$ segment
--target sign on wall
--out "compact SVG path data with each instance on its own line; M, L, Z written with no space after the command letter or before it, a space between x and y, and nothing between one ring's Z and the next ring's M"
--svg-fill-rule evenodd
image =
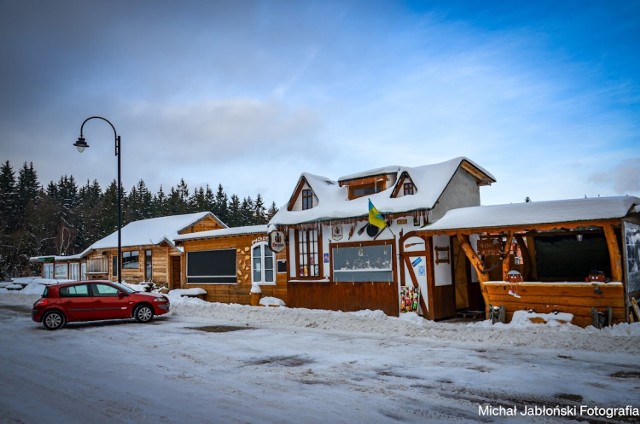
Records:
M418 307L420 303L419 299L420 295L420 291L419 287L402 286L400 294L400 312L417 312Z
M284 250L286 246L285 236L284 232L280 231L274 231L269 234L269 248L276 253L278 253Z

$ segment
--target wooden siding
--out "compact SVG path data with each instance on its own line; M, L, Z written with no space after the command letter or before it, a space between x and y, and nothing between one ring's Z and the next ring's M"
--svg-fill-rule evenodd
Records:
M315 309L324 309L338 311L355 311L368 309L373 310L381 310L386 314L392 316L399 316L399 310L398 286L396 282L390 283L375 283L365 282L361 283L305 282L290 282L288 286L289 290L289 299L288 306Z
M139 251L139 260L137 269L126 269L122 270L122 280L131 283L139 283L145 281L145 251L151 249L152 251L152 277L151 281L162 286L167 284L169 280L169 273L168 259L173 249L168 246L149 245L147 246L138 246L134 248L128 247L123 247L122 252ZM117 256L117 248L105 249L96 251L90 254L87 259L107 258L108 264L108 273L104 274L95 274L87 275L87 279L108 279L114 281L118 279L117 275L113 276L113 258Z
M627 318L625 312L624 291L622 283L524 283L514 284L493 281L483 283L483 288L488 304L495 306L505 306L507 322L511 320L514 312L518 310L532 310L538 313L566 312L574 315L573 324L585 327L592 324L592 306L602 312L606 312L607 307L612 307L614 323L626 322ZM516 291L520 298L509 295L509 290Z
M182 288L201 288L207 291L206 300L212 302L233 303L250 305L250 292L252 284L251 271L251 248L255 241L267 241L266 234L245 234L232 236L193 240L185 240L181 242L184 247L185 255L190 252L232 248L236 249L237 284L198 284L186 283L186 259L182 264ZM263 297L275 297L281 299L288 305L286 277L286 272L276 274L276 285L260 285ZM282 252L276 255L276 261L286 259L286 253Z

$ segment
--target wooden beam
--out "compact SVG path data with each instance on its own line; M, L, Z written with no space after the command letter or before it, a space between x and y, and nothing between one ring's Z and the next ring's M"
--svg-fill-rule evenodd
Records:
M616 235L614 230L612 224L608 223L603 225L605 235L609 252L611 267L611 281L622 281L623 277L622 264L622 258Z
M428 296L427 300L428 318L433 320L435 316L435 283L434 266L435 264L433 256L433 241L432 237L425 237L426 263L429 265L426 267L427 277L427 282Z
M483 282L488 281L488 274L483 273L485 267L483 262L478 256L470 244L469 237L461 234L457 234L456 236L459 241L464 252L467 257L476 271L478 276L479 282Z

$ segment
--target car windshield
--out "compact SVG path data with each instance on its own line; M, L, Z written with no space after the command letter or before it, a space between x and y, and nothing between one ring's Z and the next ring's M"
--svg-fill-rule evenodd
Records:
M115 282L112 283L112 284L119 289L125 292L130 294L131 293L137 292L137 291L129 287L119 283Z

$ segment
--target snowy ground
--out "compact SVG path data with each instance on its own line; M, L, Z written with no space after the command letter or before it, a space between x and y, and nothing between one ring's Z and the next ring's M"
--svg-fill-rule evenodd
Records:
M407 314L395 319L375 311L353 313L217 304L172 296L172 312L144 325L131 321L69 324L66 328L52 333L30 320L30 306L38 297L27 287L23 292L0 289L0 423L64 422L69 423L275 423L510 422L640 422L640 417L606 417L621 408L628 414L640 409L640 324L624 324L602 330L565 325L465 323L433 323ZM547 416L523 416L538 406ZM562 410L571 417L548 416ZM505 416L513 410L517 417Z

